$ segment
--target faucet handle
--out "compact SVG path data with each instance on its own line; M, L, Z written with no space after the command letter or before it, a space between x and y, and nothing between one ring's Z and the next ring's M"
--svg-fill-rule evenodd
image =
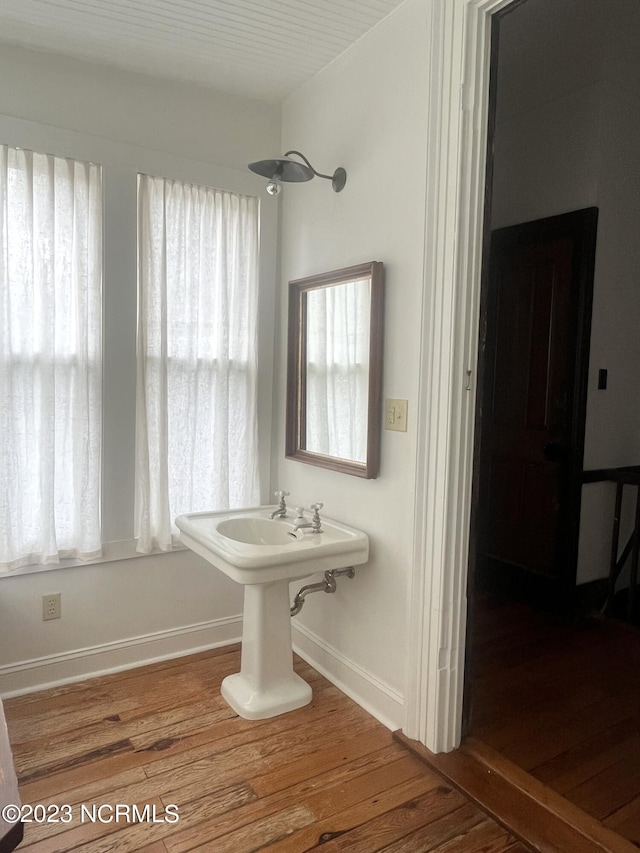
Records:
M286 512L286 503L285 498L289 496L289 491L279 490L274 492L274 496L279 499L278 510L284 515Z
M320 502L311 505L311 509L313 510L312 523L313 533L321 533L322 531L321 520L319 510L325 505Z

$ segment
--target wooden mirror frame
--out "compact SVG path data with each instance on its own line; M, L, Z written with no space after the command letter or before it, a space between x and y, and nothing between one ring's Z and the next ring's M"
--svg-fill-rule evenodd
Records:
M373 261L289 282L288 323L288 351L285 456L301 462L369 479L376 478L379 472L382 406L383 332L384 297L384 267L382 262ZM367 428L367 454L364 462L326 455L306 450L306 406L307 296L309 291L358 279L370 279L371 286Z

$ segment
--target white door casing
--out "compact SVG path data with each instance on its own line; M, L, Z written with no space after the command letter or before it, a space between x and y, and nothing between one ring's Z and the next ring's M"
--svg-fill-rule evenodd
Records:
M421 387L418 400L416 493L412 574L410 584L408 684L405 693L405 734L438 753L458 747L461 736L473 452L489 92L491 15L509 5L512 0L432 0L432 33L427 140L427 171L424 300L420 362Z

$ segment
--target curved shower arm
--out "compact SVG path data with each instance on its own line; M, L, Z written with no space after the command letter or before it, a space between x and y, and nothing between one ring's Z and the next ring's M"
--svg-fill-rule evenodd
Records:
M316 176L328 179L333 181L334 175L329 175L323 174L316 171L309 161L301 152L294 150L290 150L285 153L284 157L288 157L293 154L294 154L301 158L314 174Z

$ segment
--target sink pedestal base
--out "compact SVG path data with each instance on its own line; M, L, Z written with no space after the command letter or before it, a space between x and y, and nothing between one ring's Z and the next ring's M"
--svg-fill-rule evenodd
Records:
M221 695L241 717L251 720L264 719L299 708L309 703L313 697L311 687L293 671L293 656L291 642L291 624L288 580L270 583L246 585L244 591L243 633L240 672L226 677L221 684Z

